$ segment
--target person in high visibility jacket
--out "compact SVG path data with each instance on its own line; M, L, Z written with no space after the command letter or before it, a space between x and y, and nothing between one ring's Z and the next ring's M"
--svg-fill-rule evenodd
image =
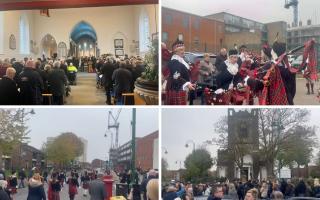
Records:
M77 72L77 68L72 64L74 63L70 63L70 64L67 68L68 72Z

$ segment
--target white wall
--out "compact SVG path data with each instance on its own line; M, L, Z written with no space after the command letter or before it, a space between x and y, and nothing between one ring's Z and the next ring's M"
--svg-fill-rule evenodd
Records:
M124 49L126 54L135 55L136 51L132 51L133 41L139 41L139 18L141 9L144 9L148 12L150 25L150 34L155 33L157 25L155 19L155 14L158 14L158 5L137 5L133 6L124 6L102 7L84 8L62 9L49 9L50 17L40 16L39 10L29 11L4 11L4 48L3 53L0 57L4 58L11 57L22 58L27 55L20 55L19 42L19 19L22 14L27 14L30 26L30 40L36 40L38 51L37 55L31 55L29 56L37 57L41 56L41 40L46 34L50 34L56 39L57 45L61 42L65 42L69 50L70 33L76 24L83 20L87 22L95 29L101 54L108 53L114 54L114 39L124 39ZM16 50L9 50L9 38L11 34L14 34L16 39ZM0 54L1 54L1 46L0 48Z
M3 32L3 41L0 41L1 42L3 43L3 52L2 56L0 53L0 58L10 58L14 57L20 59L21 59L26 56L30 55L26 55L20 54L20 35L19 24L20 16L25 15L26 15L27 18L29 23L30 29L29 27L30 32L29 34L30 38L28 39L33 40L34 36L34 30L33 32L34 26L34 24L33 11L5 11L3 12L3 16L4 24L3 22L4 27ZM9 47L9 39L12 33L15 37L16 41L16 49L12 51Z
M154 140L153 145L153 169L159 169L159 140L158 138Z

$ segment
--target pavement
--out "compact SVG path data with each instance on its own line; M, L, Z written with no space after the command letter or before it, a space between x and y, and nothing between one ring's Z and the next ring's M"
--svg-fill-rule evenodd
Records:
M26 187L24 188L18 189L18 193L14 195L14 200L27 200L28 192L28 188ZM68 191L68 184L64 184L64 186L61 192L60 193L60 199L63 200L69 200ZM83 195L83 190L82 188L78 188L78 193L75 198L75 200L89 200L90 198L89 194L87 197L85 197ZM46 198L47 197L48 185L49 184L45 183L44 186L46 194Z
M98 89L96 87L96 73L89 73L79 72L77 75L77 85L71 85L71 91L70 96L66 98L66 105L106 105L105 100L106 102L106 98L104 88Z

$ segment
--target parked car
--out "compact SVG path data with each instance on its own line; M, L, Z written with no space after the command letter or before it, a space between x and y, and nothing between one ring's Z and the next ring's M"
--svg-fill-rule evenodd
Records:
M199 72L199 70L200 66L199 66L201 59L202 61L204 57L204 53L198 53L186 52L185 55L184 60L191 65L191 80L192 82L196 82L198 78ZM216 55L214 54L210 54L210 60L214 66L214 64L216 59Z
M300 55L298 56L294 59L293 60L291 63L292 67L299 67L301 65L303 57L303 55Z

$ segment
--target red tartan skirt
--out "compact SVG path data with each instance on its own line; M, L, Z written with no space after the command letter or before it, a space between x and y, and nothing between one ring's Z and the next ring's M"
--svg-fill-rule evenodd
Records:
M83 185L83 189L89 189L89 183L88 182L84 182Z
M9 190L11 194L16 194L17 192L17 188L15 187L10 187Z
M52 192L51 196L52 198L50 199L55 200L60 200L60 197L59 192Z
M178 90L180 91L173 90L169 90L165 92L167 93L166 94L165 105L187 105L187 93L186 91Z

